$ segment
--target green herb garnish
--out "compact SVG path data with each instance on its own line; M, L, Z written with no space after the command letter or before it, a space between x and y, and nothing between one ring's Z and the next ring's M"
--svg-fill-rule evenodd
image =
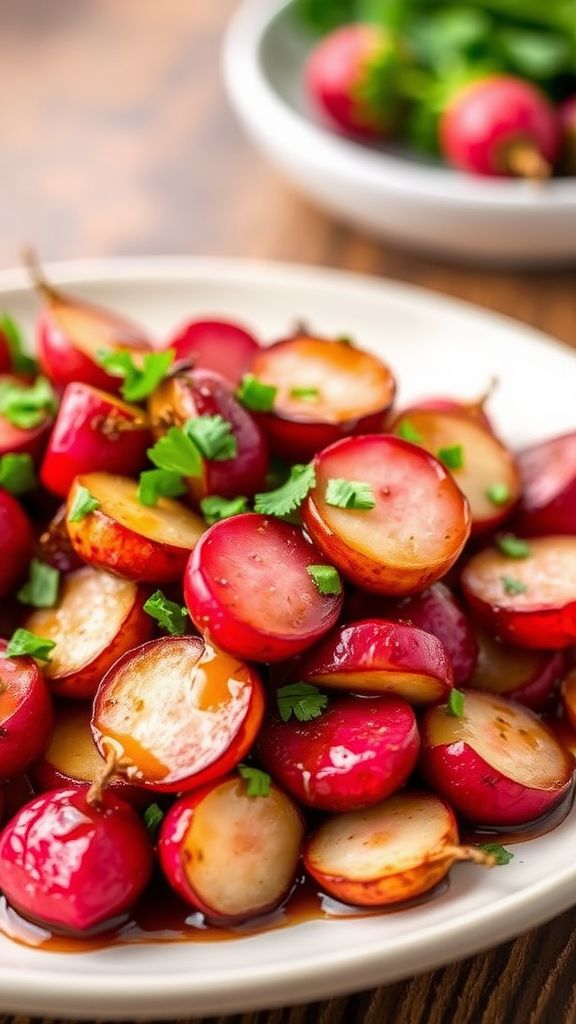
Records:
M202 475L203 461L200 451L194 442L182 428L172 426L147 452L149 458L156 467L186 477L198 477Z
M531 555L531 548L528 542L519 538L512 534L506 534L496 537L496 544L500 551L509 558L521 560L527 558Z
M465 694L461 691L457 689L452 689L449 696L447 704L447 713L454 717L460 718L464 717Z
M181 474L169 470L155 469L143 471L140 475L138 489L138 501L143 505L149 507L155 507L161 497L175 498L186 494L187 487Z
M51 608L56 604L58 596L60 577L59 571L53 567L36 559L31 560L29 574L29 579L20 589L17 594L18 601L36 608Z
M24 341L21 329L10 315L4 312L0 316L0 332L4 337L10 350L12 368L16 372L33 375L37 373L38 367L37 361L26 354L24 350Z
M7 645L6 654L8 657L31 656L43 661L49 661L51 652L55 648L56 644L54 641L40 637L24 628L17 628L13 634Z
M187 421L183 428L186 434L196 445L203 457L209 460L224 461L233 458L237 455L237 441L232 431L232 425L220 415L204 415Z
M246 792L249 797L266 797L269 795L271 783L271 777L265 772L259 769L243 764L239 764L238 770L246 785Z
M163 812L157 803L153 803L148 806L144 812L144 822L145 826L153 839L156 836L165 816Z
M237 391L236 396L243 406L252 411L259 412L268 412L273 409L278 389L275 386L266 384L251 374L246 374L243 378Z
M0 458L0 486L12 494L17 496L35 490L36 482L33 459L28 453L7 453Z
M478 848L488 855L493 857L496 865L499 866L505 866L514 858L514 854L501 845L495 842L493 843L478 844Z
M210 525L222 520L247 512L249 507L247 498L242 496L231 499L226 499L215 495L204 498L200 503L200 507L206 521Z
M510 491L508 487L505 483L496 483L487 488L486 495L490 502L494 505L498 507L506 505L510 499Z
M438 448L437 457L445 466L451 470L456 470L462 468L464 461L463 449L461 445L455 445L451 446Z
M29 386L10 380L0 381L0 415L4 416L11 424L24 430L36 427L56 411L56 402L54 393L48 380L43 377L38 377L33 385Z
M142 355L141 366L136 365L133 356L128 350L110 351L100 351L97 355L97 361L110 375L125 379L120 389L125 400L131 402L140 402L153 393L165 377L173 362L175 354L173 349L168 349L161 352L148 352Z
M525 593L527 590L527 585L518 579L507 576L502 576L501 580L505 593L509 595L519 595Z
M328 697L319 691L317 687L302 681L284 686L278 689L276 697L279 714L283 722L288 722L293 715L299 722L307 722L320 717L328 705Z
M189 616L187 608L166 598L161 590L156 590L148 599L143 606L145 612L159 623L169 634L178 636L184 634L189 623Z
M89 514L99 508L101 504L99 500L94 497L85 486L79 484L76 488L73 502L67 517L69 522L75 523L81 521Z
M413 425L409 419L403 419L398 425L396 429L396 434L402 439L415 444L422 444L424 440L423 436L420 433Z
M320 390L316 387L307 387L304 386L300 387L293 387L290 391L290 397L309 402L314 402L320 397Z
M376 504L373 491L370 485L363 482L337 478L330 478L327 484L325 499L327 504L334 507L357 510L369 510L374 508Z
M306 570L312 578L318 590L321 595L339 595L342 591L342 584L339 573L335 567L328 565L318 564L320 565L309 565Z
M315 472L312 464L292 466L289 479L281 486L275 490L255 495L254 508L257 513L279 517L286 516L294 512L302 504L309 492L315 485Z

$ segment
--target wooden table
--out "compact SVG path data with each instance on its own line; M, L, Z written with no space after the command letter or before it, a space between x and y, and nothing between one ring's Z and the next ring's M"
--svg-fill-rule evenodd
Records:
M572 271L510 272L470 269L418 257L370 240L324 217L285 186L245 141L227 106L218 77L218 49L221 32L234 3L225 0L0 0L0 121L2 140L0 191L0 266L13 266L24 241L35 244L44 259L147 253L222 254L326 264L406 280L515 316L576 345L576 296ZM576 916L571 911L550 924L496 950L411 981L325 1004L232 1018L236 1024L561 1024L576 1021Z

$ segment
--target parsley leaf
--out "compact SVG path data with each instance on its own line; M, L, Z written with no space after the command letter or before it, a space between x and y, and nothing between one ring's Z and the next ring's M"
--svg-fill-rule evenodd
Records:
M185 477L199 477L202 472L203 462L202 457L196 445L183 429L172 426L168 430L147 453L151 461L160 469L167 470Z
M498 843L492 842L483 844L479 844L478 848L487 854L493 856L496 866L505 866L514 858L514 854Z
M275 386L266 384L258 379L252 374L245 374L235 395L241 403L249 410L257 412L268 412L273 409L278 389Z
M416 444L422 444L424 440L423 436L420 433L413 425L409 419L403 419L398 425L396 429L397 436L409 442Z
M376 504L372 488L369 484L359 481L354 481L338 478L330 478L327 484L325 499L327 504L336 507L358 510L369 510L374 508Z
M514 559L525 559L531 555L531 548L528 542L519 538L512 534L506 534L496 537L496 544L500 551L508 557Z
M52 608L57 602L60 579L60 574L57 569L36 559L31 560L29 574L29 579L20 589L17 594L18 601L37 608Z
M73 502L67 517L69 522L75 523L83 520L86 516L100 507L100 501L93 496L85 486L78 484L76 488Z
M496 483L487 488L486 495L490 502L497 507L506 505L510 499L510 491L508 487L505 483Z
M200 503L200 507L206 521L210 525L222 520L244 513L248 511L248 498L240 496L229 500L216 495L212 495L203 499Z
M144 823L146 828L152 837L153 839L155 837L161 825L165 815L157 803L153 803L148 806L144 812Z
M42 638L24 628L16 629L7 645L6 654L8 657L31 656L44 661L49 661L51 652L57 644L54 641Z
M0 415L4 416L11 424L22 429L31 429L37 426L56 411L56 402L53 390L48 380L43 377L38 377L32 386L25 385L15 381L9 380L0 381Z
M168 470L154 469L143 471L140 475L138 489L138 500L140 504L149 507L156 506L158 501L161 497L175 498L184 495L188 490L181 474Z
M290 391L290 397L302 400L302 401L313 402L319 398L320 394L319 388L315 387L310 387L303 386L299 387L293 387Z
M502 576L501 580L505 593L509 595L519 595L525 593L527 589L527 585L517 579L507 576Z
M318 565L309 565L306 570L312 578L318 590L321 595L339 595L342 591L342 583L338 572L336 568L329 565L320 564Z
M254 508L257 513L281 517L291 514L302 504L309 492L315 485L315 471L312 464L296 465L291 468L289 479L281 486L275 490L255 495Z
M33 374L37 373L38 366L37 361L26 354L24 350L24 342L21 329L10 315L4 312L0 316L0 333L6 341L10 350L13 371L29 374Z
M157 590L148 598L143 607L145 612L159 623L159 625L172 635L181 635L185 633L189 620L187 608L166 598L161 590Z
M288 722L293 715L299 722L307 722L319 717L328 705L328 697L319 691L317 687L307 683L301 682L279 687L276 696L278 709L282 722Z
M461 691L457 689L452 689L449 696L447 704L446 713L454 717L460 718L464 717L465 694Z
M139 402L149 396L158 386L166 375L174 359L174 349L168 349L160 352L148 352L143 355L141 366L135 364L132 354L126 350L113 351L105 350L97 353L97 361L110 375L124 378L124 382L120 389L123 396L129 402Z
M33 460L28 453L9 453L0 457L0 486L14 495L20 495L35 489L36 483Z
M184 425L184 430L186 434L196 445L204 457L209 460L224 461L236 457L238 448L236 438L232 432L232 425L220 415L204 415L193 419L189 419Z
M452 445L454 446L442 447L437 450L437 458L448 468L452 470L456 470L463 467L464 461L464 455L462 445Z
M238 764L238 770L242 778L246 784L246 792L249 797L267 797L270 791L271 777L265 772L259 769L243 764Z

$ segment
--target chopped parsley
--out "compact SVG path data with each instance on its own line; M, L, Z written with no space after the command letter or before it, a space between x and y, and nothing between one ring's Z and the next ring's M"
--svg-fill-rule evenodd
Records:
M397 436L406 441L416 444L423 444L424 439L420 432L415 428L410 420L405 418L401 420L396 429Z
M29 572L29 580L18 590L17 597L20 602L37 608L51 608L57 603L60 580L60 574L58 570L51 566L36 559L31 560Z
M24 628L17 628L13 634L7 645L6 654L8 657L31 656L43 661L49 661L51 653L57 644L54 641L40 637Z
M328 705L328 697L319 691L317 687L304 682L299 682L284 686L278 689L276 697L279 714L283 722L288 722L293 715L299 722L307 722L320 717Z
M504 483L500 482L492 485L486 489L486 496L492 504L498 507L504 506L509 502L511 497L509 487Z
M220 415L205 415L188 420L184 425L184 430L186 434L196 445L203 457L209 460L224 461L233 458L237 455L237 442L232 430L231 424Z
M0 457L0 486L12 494L17 496L34 490L36 483L34 464L31 456L27 453L8 453Z
M67 518L69 522L75 523L83 520L86 516L100 507L100 501L93 496L85 486L79 484L75 489L74 498Z
M254 508L256 512L266 515L273 515L280 518L292 514L302 504L309 492L315 485L315 471L312 464L296 465L291 468L288 480L278 488L272 491L256 494L254 501Z
M510 558L518 560L528 558L531 554L531 548L528 542L519 538L512 534L504 534L496 538L496 545L503 554Z
M148 598L143 607L145 612L151 617L157 621L160 626L172 635L180 635L184 634L189 623L189 616L187 608L166 598L161 590L157 590Z
M326 503L334 507L357 510L369 510L374 508L376 504L373 491L370 485L363 482L337 478L332 478L328 480L325 497Z
M168 470L154 469L143 471L140 475L138 489L138 501L143 505L149 507L155 507L161 497L175 498L184 495L188 490L181 474Z
M255 412L269 412L273 409L278 389L275 386L267 384L257 378L252 374L247 374L243 377L236 394L237 399L248 409Z
M502 576L501 579L502 585L504 590L507 595L519 595L525 593L527 590L527 585L518 579L507 576Z
M219 521L247 512L249 507L247 498L242 496L230 499L226 499L215 495L204 498L200 503L200 507L203 515L207 523L211 525Z
M24 430L35 428L56 411L56 399L51 385L45 377L38 377L33 385L29 386L13 380L6 380L0 381L0 414L13 425Z
M328 565L320 564L318 565L309 565L306 570L313 580L319 593L324 596L329 595L339 595L342 591L342 585L339 573L335 567Z
M493 857L496 865L499 866L505 866L514 858L514 854L498 843L490 842L491 843L479 844L478 849Z
M446 709L448 714L454 717L460 718L464 717L465 695L463 692L457 689L452 689L449 696Z
M455 445L451 446L438 448L437 457L445 466L451 470L456 470L462 468L464 461L463 447L460 445Z
M248 765L240 764L237 769L245 783L246 788L246 792L249 797L266 797L270 794L271 778L266 772Z
M110 375L123 378L124 382L120 388L122 396L129 402L138 402L143 400L153 393L165 377L173 362L175 353L173 349L169 349L159 352L146 352L142 357L140 366L136 365L132 354L127 350L111 351L107 350L97 353L97 361Z

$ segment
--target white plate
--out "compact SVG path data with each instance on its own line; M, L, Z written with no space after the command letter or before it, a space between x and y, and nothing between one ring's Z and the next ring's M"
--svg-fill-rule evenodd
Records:
M555 832L517 847L511 865L488 872L462 864L453 870L449 888L432 902L403 911L361 919L313 921L237 941L120 947L106 951L69 955L34 951L0 938L0 1010L43 1016L166 1018L236 1012L318 999L409 976L496 944L555 915L576 902L576 811ZM296 319L305 318L320 331L353 334L363 345L383 355L400 374L402 401L426 393L478 394L496 371L502 383L492 405L499 428L515 445L575 426L576 354L524 326L408 286L329 271L231 261L150 259L62 265L48 269L50 276L88 298L132 314L163 336L187 317L208 312L229 314L250 323L268 339L282 334ZM19 272L0 273L0 304L31 329L38 305Z
M327 130L311 112L302 87L302 68L314 40L295 23L292 0L244 0L229 26L224 55L224 71L230 101L255 143L289 179L321 206L369 232L389 237L423 250L476 260L530 264L570 261L576 259L576 179L558 179L541 186L528 182L509 181L466 175L399 154L359 144Z

